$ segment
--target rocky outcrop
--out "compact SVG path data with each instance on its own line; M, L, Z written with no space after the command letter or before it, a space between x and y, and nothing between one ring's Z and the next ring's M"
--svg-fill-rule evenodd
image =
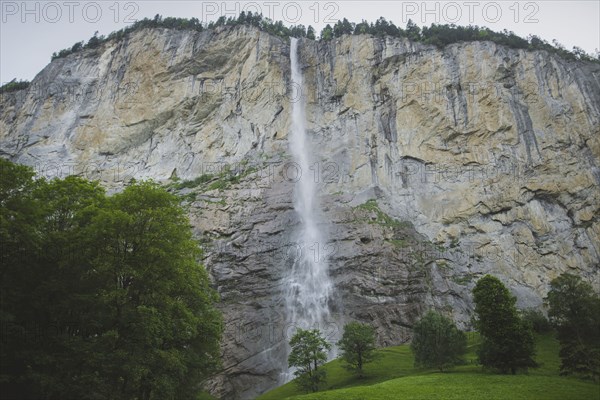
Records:
M182 194L198 238L204 249L204 262L221 297L226 326L223 348L223 371L207 384L214 393L225 398L250 398L278 383L285 364L285 342L293 328L285 324L282 278L297 251L311 251L320 259L327 257L336 288L332 322L321 329L334 338L345 320L356 319L376 325L380 346L406 342L411 324L430 306L449 313L467 328L472 308L470 292L477 278L489 272L501 278L517 296L520 307L540 306L550 280L565 271L573 271L600 286L600 254L600 64L566 61L551 54L510 49L487 42L457 43L442 50L401 39L350 35L328 42L301 41L305 87L290 89L289 43L247 26L197 32L160 29L136 31L123 39L53 61L36 77L28 89L3 95L0 104L0 156L33 166L45 176L80 174L116 190L131 178L155 178ZM293 233L299 222L292 203L293 187L298 179L317 180L328 243L296 243ZM308 171L299 171L288 154L291 101L306 100L307 126L318 162Z

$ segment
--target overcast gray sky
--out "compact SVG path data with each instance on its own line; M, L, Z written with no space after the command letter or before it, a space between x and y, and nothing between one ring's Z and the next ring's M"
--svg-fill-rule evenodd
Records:
M332 23L345 17L354 23L364 19L371 22L382 16L403 28L409 18L421 26L433 23L455 23L459 25L475 24L497 30L509 29L522 36L534 34L549 41L556 39L568 49L578 46L591 53L600 48L600 0L578 1L398 1L237 1L98 1L12 1L0 0L0 82L4 83L14 78L30 80L47 65L53 52L71 46L76 42L89 39L96 31L103 35L126 26L139 19L156 15L191 18L196 17L202 21L214 20L222 15L233 16L242 11L262 12L264 16L283 21L288 25L295 24L313 25L318 32L328 23Z

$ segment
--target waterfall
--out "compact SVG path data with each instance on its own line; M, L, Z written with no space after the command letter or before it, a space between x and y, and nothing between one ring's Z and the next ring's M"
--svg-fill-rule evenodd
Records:
M326 257L326 239L318 225L322 218L317 195L319 178L314 172L320 170L314 167L316 160L312 158L313 150L306 133L305 124L305 99L302 94L303 82L302 70L298 58L298 40L292 37L290 49L292 88L291 104L292 110L292 120L289 142L296 172L290 172L290 176L295 174L294 207L300 219L300 226L296 233L295 256L284 285L285 304L288 322L288 340L297 328L310 329L320 329L325 337L328 325L332 323L330 316L329 303L332 293L333 286L328 274L328 263ZM288 370L288 379L292 378Z

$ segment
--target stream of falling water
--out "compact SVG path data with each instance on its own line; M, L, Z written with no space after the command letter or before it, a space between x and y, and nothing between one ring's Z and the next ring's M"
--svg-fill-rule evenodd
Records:
M331 323L329 304L333 287L328 274L328 264L325 254L326 245L324 236L319 228L318 223L321 218L321 212L317 197L318 182L310 168L314 163L312 147L307 137L305 126L306 119L304 103L306 98L302 95L303 81L302 71L298 58L298 39L292 38L290 49L292 88L291 104L292 108L292 118L290 139L290 149L298 174L294 194L294 207L300 219L300 225L296 238L297 252L291 269L286 279L284 288L286 312L288 321L288 336L293 335L296 328L311 329L319 328L325 337L327 325ZM286 371L286 380L293 378L291 371Z

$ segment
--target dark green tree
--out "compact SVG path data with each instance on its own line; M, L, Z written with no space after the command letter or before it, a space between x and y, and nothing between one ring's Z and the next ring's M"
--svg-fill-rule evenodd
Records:
M354 32L352 32L356 35L363 34L368 34L370 31L370 27L368 22L364 20L362 20L361 23L356 24L355 27Z
M318 329L308 330L298 329L290 341L291 352L288 358L288 363L290 367L296 367L297 369L294 373L296 377L296 382L299 387L310 392L316 392L319 388L319 384L324 383L326 379L326 374L325 370L319 367L327 361L327 351L332 347L322 336Z
M310 25L309 25L307 29L307 33L306 37L311 40L315 40L316 38L316 33L314 28Z
M414 41L418 41L421 40L421 30L410 18L407 23L406 30L406 34L409 39Z
M411 344L411 348L415 356L415 366L420 367L436 368L442 371L456 365L462 364L464 361L463 357L466 352L467 341L466 336L463 332L458 329L452 320L436 312L429 311L420 321L416 323L413 329L413 338Z
M221 316L214 307L218 295L210 288L206 270L196 262L200 252L192 236L188 221L175 196L150 181L131 184L122 192L111 197L108 205L93 222L89 232L98 250L91 260L94 273L89 278L100 281L96 293L100 309L98 314L109 328L95 339L100 349L107 345L114 350L104 356L104 372L113 388L118 387L121 398L186 398L197 389L196 384L219 365L219 341L221 333Z
M30 289L35 285L42 270L38 259L43 247L38 228L41 217L39 210L39 203L32 194L38 185L33 179L35 172L30 168L15 164L0 158L0 322L2 330L2 343L0 347L0 393L8 398L36 399L36 394L31 388L33 384L28 367L35 355L35 348L40 342L35 334L35 313L31 306Z
M338 344L341 351L341 356L351 370L355 371L359 377L363 377L363 370L364 364L371 362L375 360L375 334L374 330L370 325L357 322L350 322L344 326L344 332L342 337Z
M199 390L198 385L219 363L219 342L222 328L221 317L215 308L216 294L209 286L207 273L197 262L199 250L192 237L188 221L176 198L157 185L149 182L134 183L118 194L108 198L98 184L74 176L50 181L34 179L31 169L0 160L0 237L2 245L0 321L3 325L3 343L0 356L1 371L0 390L7 398L32 399L168 399L193 398Z
M482 342L478 353L479 361L484 367L496 369L503 373L510 372L514 374L520 369L526 370L537 366L534 360L535 348L531 327L519 317L515 304L516 299L503 284L500 280L490 275L486 275L478 281L473 291L475 305L476 321L476 326L482 337Z
M342 21L338 20L334 25L333 29L333 33L334 37L340 37L347 34L352 34L354 30L354 24L349 22L345 17Z
M301 25L296 25L292 26L289 30L289 34L291 37L300 38L308 36L306 30L305 26L300 24Z
M88 379L69 385L70 376L79 376L78 365L81 360L83 344L88 344L86 338L98 332L95 311L97 307L93 294L95 290L94 282L84 278L91 270L90 260L91 250L95 244L91 239L88 228L93 218L106 203L105 192L97 183L73 176L62 179L54 179L39 185L35 193L42 214L38 230L43 241L42 252L39 257L40 266L45 273L35 281L31 289L31 301L27 303L37 315L38 323L46 334L37 347L40 354L46 357L36 357L31 365L35 366L33 371L36 381L41 383L41 392L50 398L86 398L86 394L99 393L99 387L103 385L102 379Z
M71 48L71 53L73 53L81 51L83 48L83 46L84 42L82 41L74 44Z
M77 382L69 386L70 374L77 370L77 350L74 344L83 330L81 326L86 307L84 298L87 288L81 279L87 266L84 226L90 222L92 211L104 198L104 192L96 184L74 177L48 182L42 179L34 181L31 171L21 166L10 164L3 160L3 169L13 183L7 186L20 187L17 191L10 190L7 197L8 202L2 204L2 215L10 214L10 223L1 225L10 228L2 242L8 247L7 259L2 261L2 290L1 315L7 318L11 333L7 335L10 346L4 347L10 354L2 354L3 392L17 398L53 398L78 396L86 391ZM15 246L13 240L19 240L20 244Z
M585 282L578 276L566 273L554 279L551 283L551 288L546 299L549 305L549 318L557 330L557 334L560 345L560 354L561 361L560 370L561 374L578 374L596 380L600 380L600 299L589 283Z
M86 45L87 48L95 48L99 46L101 42L100 38L98 36L98 31L96 31L93 36L89 39Z
M390 20L389 22L383 17L379 17L381 18L377 19L372 29L372 33L379 36L397 36L395 37L401 36L402 31L395 26ZM408 21L411 22L413 21Z
M330 40L334 37L333 32L331 25L327 24L323 29L321 32L320 37L321 40Z

